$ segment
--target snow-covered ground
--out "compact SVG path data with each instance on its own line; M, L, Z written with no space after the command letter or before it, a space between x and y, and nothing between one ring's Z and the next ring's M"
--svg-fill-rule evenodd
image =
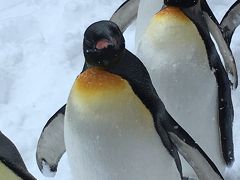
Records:
M59 107L65 103L73 81L82 68L83 63L82 46L83 32L91 23L98 20L107 19L124 0L7 0L0 0L0 130L10 138L18 148L30 172L37 178L41 180L50 179L44 177L38 169L35 159L36 145L42 129L48 119ZM234 133L236 161L232 168L229 171L229 177L235 180L240 179L240 142L240 135L238 134L240 129L240 96L239 89L233 93L235 112ZM219 20L220 20L230 6L235 0L209 0L210 5ZM65 154L59 165L58 172L54 179L61 180L71 179L71 175L66 156ZM238 29L233 38L232 47L238 66L240 73L240 30ZM133 24L125 34L127 48L134 53L134 41L135 25Z

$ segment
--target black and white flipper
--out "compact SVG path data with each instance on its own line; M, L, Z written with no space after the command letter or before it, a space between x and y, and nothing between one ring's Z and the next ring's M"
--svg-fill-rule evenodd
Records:
M215 165L207 155L182 127L174 121L170 115L168 113L168 120L164 122L163 121L164 126L167 130L170 137L170 138L176 147L179 152L191 166L194 170L200 180L205 180L210 179L212 180L223 179L222 175L221 174Z
M44 128L43 128L42 132L38 141L36 156L37 163L40 170L43 174L45 176L53 177L57 171L58 164L62 156L65 152L66 151L65 147L64 138L64 121L65 109L66 105L65 105L59 109L48 121Z
M64 139L64 120L65 114L66 104L65 104L48 120L42 131L39 139L38 142L36 154L36 159L38 166L40 170L43 174L44 176L51 177L55 176L55 175L57 171L58 164L62 156L65 152L66 151ZM83 67L82 71L85 71L87 68L86 62Z
M230 48L231 37L225 37L227 36L225 32L226 32L226 21L225 21L220 25L216 19L210 8L207 3L206 0L201 0L201 6L209 31L214 38L217 44L220 51L221 55L223 58L226 71L228 74L229 78L231 81L233 89L236 89L238 85L238 77L236 65L234 57ZM236 24L240 24L240 18L235 18L235 21L233 19L232 22L237 22ZM233 13L236 11L230 11L230 12L229 16L233 14L237 16L237 14ZM233 33L235 29L230 29L230 31L228 31ZM229 23L229 27L233 28L233 26L230 26L230 22L227 23ZM240 9L237 5L236 8ZM226 18L229 19L230 17ZM222 27L225 26L224 28ZM237 27L236 25L235 28Z
M117 24L122 32L124 32L132 22L133 21L136 19L138 10L139 2L141 0L126 0L114 13L110 19L112 21Z
M230 46L233 34L236 28L239 26L240 22L240 0L237 0L229 9L225 15L224 16L220 24L221 27L223 31L223 35L225 40L229 46Z

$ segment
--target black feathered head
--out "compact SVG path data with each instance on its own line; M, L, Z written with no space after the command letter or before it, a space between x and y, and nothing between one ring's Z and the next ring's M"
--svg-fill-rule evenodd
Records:
M120 30L116 24L110 21L100 21L94 23L88 27L84 34L83 49L86 62L88 66L96 66L106 68L110 67L117 63L119 61L123 54L125 49L125 41L123 36Z

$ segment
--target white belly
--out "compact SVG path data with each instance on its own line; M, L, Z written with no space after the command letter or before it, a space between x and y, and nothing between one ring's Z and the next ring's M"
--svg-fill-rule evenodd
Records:
M161 179L168 180L175 180L180 179L175 163L163 145L153 125L153 121L149 111L143 106L137 97L128 90L123 90L114 97L109 97L109 94L103 94L92 102L88 101L77 102L77 105L73 102L71 94L67 105L64 128L66 149L72 171L75 179L84 180L146 180L157 180Z
M155 87L167 110L173 117L194 139L210 157L223 174L225 166L224 164L221 151L218 121L217 86L214 74L210 70L205 47L201 38L198 34L197 30L189 25L188 24L185 30L180 21L180 29L176 23L174 24L170 24L170 26L163 26L153 32L154 29L147 31L143 36L137 49L138 57L143 61L149 72ZM193 177L195 173L191 169L184 161L183 167L184 175L189 175Z

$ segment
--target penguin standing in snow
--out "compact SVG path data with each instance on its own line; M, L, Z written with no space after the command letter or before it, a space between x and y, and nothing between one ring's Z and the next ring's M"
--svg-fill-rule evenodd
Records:
M138 58L125 49L124 39L120 30L112 21L100 21L89 26L84 35L84 45L85 65L83 71L76 79L70 93L66 108L64 124L64 139L70 164L74 177L78 179L147 179L156 180L160 178L173 180L178 179L184 179L182 173L181 162L178 153L181 153L187 161L194 169L199 179L205 180L216 179L223 179L215 165L195 142L173 119L168 113L153 86L147 70ZM48 164L50 169L56 166L58 161L54 163L54 157L61 156L61 152L45 152L43 146L40 145L37 152L37 159L41 171L43 163ZM46 137L50 137L45 132L55 131L59 125L56 119L61 118L56 115L45 127L39 141L40 144L46 141ZM48 139L49 143L55 139Z
M161 176L164 179L181 179L174 162L174 160L159 140L159 136L154 127L153 115L146 106L152 106L153 102L162 111L160 116L164 116L165 111L163 105L158 102L154 102L157 98L153 88L150 83L149 78L143 68L138 68L134 56L129 53L125 53L125 47L124 39L120 31L115 24L107 21L103 21L92 24L86 31L84 35L84 53L86 65L88 68L77 77L71 90L67 103L64 124L64 137L67 153L74 178L95 180L100 179L157 179ZM129 71L125 66L127 62L129 65ZM170 139L166 138L167 144L170 143ZM146 86L146 93L142 88ZM150 102L143 102L145 99ZM166 135L162 129L163 134Z
M148 58L144 59L140 54L149 54L153 55L154 51L151 46L141 47L145 40L143 37L144 32L146 34L147 28L155 26L157 21L156 21L154 26L151 20L151 17L158 13L157 8L161 9L161 7L165 10L166 5L178 7L193 23L198 30L207 52L209 66L213 71L217 81L218 89L219 126L221 139L222 152L224 160L227 165L231 165L234 160L232 133L233 110L229 85L234 89L237 87L238 83L237 71L235 61L230 48L231 39L234 31L240 23L239 13L240 1L236 1L230 8L222 20L220 25L205 0L191 1L159 0L141 1L135 1L135 3L139 3L139 8L136 4L132 5L131 0L125 2L113 15L111 19L122 27L126 27L130 24L132 15L128 18L126 17L124 23L118 19L124 14L127 14L131 9L131 14L137 13L136 45L138 50L138 54L147 67L155 66L153 70L148 68L150 75L155 74L156 82L153 77L153 82L158 92L158 89L156 83L160 84L161 81L158 81L159 74L155 73L158 71L154 63L165 62L167 61L161 55L157 62L156 60L149 61ZM178 18L169 18L165 15L166 22L161 21L161 31L157 28L151 30L151 33L156 35L155 43L161 32L165 39L158 42L163 44L167 42L165 54L168 54L174 58L173 52L181 53L183 59L185 51L185 59L188 59L195 54L190 51L194 50L194 46L184 49L184 44L178 43L179 47L176 51L171 47L176 46L175 41L175 35L178 32L173 30L168 32L171 27L171 23L165 26L170 20L174 21ZM217 44L224 61L226 71L223 68L218 54L209 34L210 32ZM164 68L160 67L162 73L166 72L166 69L170 69L170 76L171 72L178 73L172 69L171 63L169 63L170 66ZM169 15L169 17L178 16L179 13L177 14L172 11L166 11ZM226 76L227 72L231 81L230 83ZM150 49L151 53L147 53L146 49ZM187 78L189 73L187 70L185 74ZM174 81L181 81L177 77ZM174 24L172 29L177 28ZM155 52L161 52L156 49ZM175 66L180 63L174 63ZM183 67L181 70L186 71ZM167 77L164 82L168 81ZM180 35L176 35L176 37L180 37ZM187 83L191 84L191 80ZM180 66L177 67L180 71ZM178 29L182 28L180 25ZM179 110L183 112L186 110ZM187 42L188 38L184 41ZM165 13L159 13L163 15ZM185 95L180 93L179 95ZM176 112L178 115L178 109ZM172 41L172 46L170 45ZM184 65L184 60L182 64Z
M0 179L3 180L35 180L35 179L28 171L22 159L22 158L17 149L11 141L0 131Z
M190 134L209 156L217 166L222 174L227 165L231 165L234 160L234 155L232 131L233 113L233 109L231 97L231 84L207 29L207 25L204 20L202 12L197 10L199 10L200 2L192 1L181 2L173 0L165 0L165 7L152 17L148 26L139 41L137 52L138 57L142 60L149 72L155 87L166 108L176 121ZM195 177L194 172L184 164L183 167L183 175L190 177Z
M219 24L213 13L210 8L206 0L180 0L176 1L160 0L127 0L115 11L110 20L116 23L120 28L123 33L135 18L136 20L136 31L135 46L138 47L139 46L139 42L149 23L153 15L157 13L161 9L166 5L163 3L169 3L172 5L179 5L185 13L187 13L189 18L196 22L201 23L198 25L203 26L205 32L210 32L216 42L224 61L225 68L231 81L233 89L236 89L238 85L238 78L236 65L235 60L232 53L230 48L231 38L233 33L236 28L240 23L239 9L240 5L240 1L238 0L232 5L222 20L221 24ZM193 4L197 4L193 10L191 7ZM196 15L204 16L199 19Z

